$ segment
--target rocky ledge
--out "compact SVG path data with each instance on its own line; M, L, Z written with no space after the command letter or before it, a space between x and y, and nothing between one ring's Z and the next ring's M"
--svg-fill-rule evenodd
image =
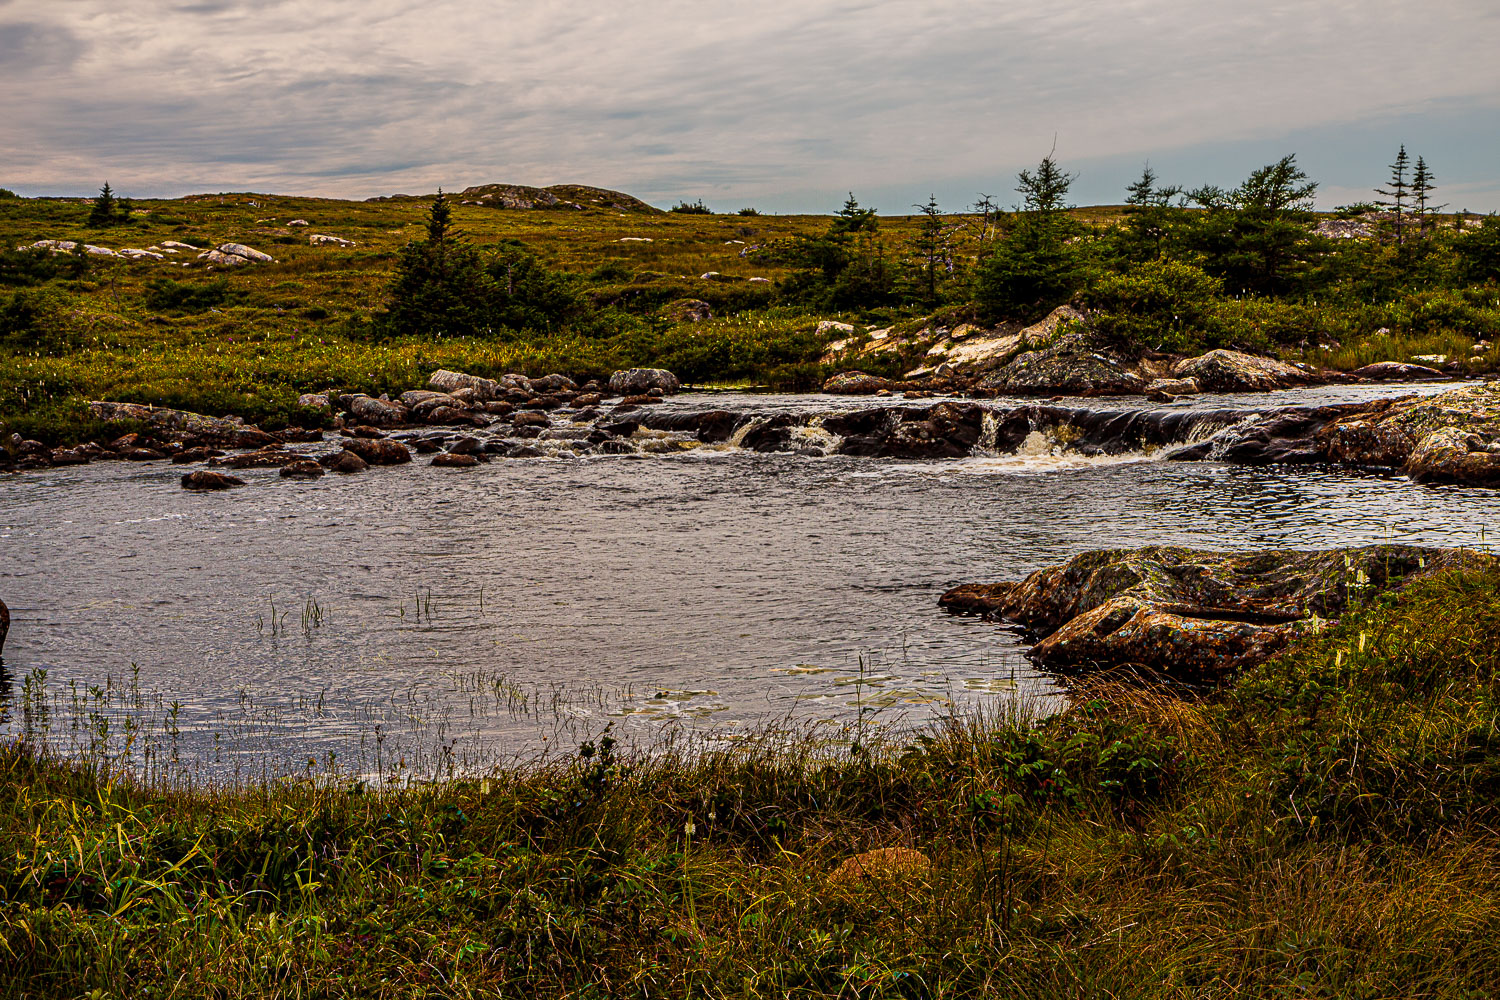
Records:
M1164 546L1084 552L1060 566L1043 569L1018 582L962 585L943 594L939 604L950 611L984 614L1019 625L1036 642L1026 655L1043 667L1067 672L1136 665L1189 681L1216 680L1273 656L1300 635L1317 631L1349 609L1435 572L1493 558L1460 550L1380 544L1361 548L1317 551L1270 551L1236 554Z

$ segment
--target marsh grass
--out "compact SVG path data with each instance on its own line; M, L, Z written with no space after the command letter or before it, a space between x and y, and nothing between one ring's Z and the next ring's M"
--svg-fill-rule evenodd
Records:
M98 757L65 760L24 738L0 750L0 941L3 996L1144 997L1487 997L1500 979L1500 764L1496 671L1500 663L1500 571L1484 567L1431 579L1377 600L1218 692L1191 692L1109 677L1078 689L1072 710L1039 722L1022 707L955 718L922 731L865 736L856 750L781 728L727 747L673 742L626 750L604 734L567 753L468 777L379 785L340 774L334 761L298 777L223 785L146 782ZM830 880L837 863L863 849L899 846L923 851L932 867L886 878Z

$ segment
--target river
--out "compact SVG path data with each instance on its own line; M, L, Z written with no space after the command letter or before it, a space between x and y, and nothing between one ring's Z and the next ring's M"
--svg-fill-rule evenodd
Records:
M194 494L179 488L182 466L112 462L0 478L0 592L15 616L0 677L0 734L47 726L64 745L151 746L211 775L280 774L330 757L362 774L469 769L546 750L568 751L608 726L617 739L646 744L667 738L730 742L772 728L818 730L834 741L971 708L1044 710L1061 703L1058 683L1028 664L1019 638L1001 625L939 611L937 597L958 582L1015 579L1086 549L1166 543L1221 549L1348 546L1389 540L1436 545L1484 545L1500 510L1497 490L1429 486L1347 471L1163 461L1147 453L1087 458L1043 442L1015 454L927 462L752 452L726 445L659 454L497 460L470 470L430 469L425 461L305 482L280 479L275 469L239 472L251 485L228 493ZM861 404L829 396L680 397L670 407L829 412ZM1412 388L1349 387L1193 401L1194 408L1342 401Z

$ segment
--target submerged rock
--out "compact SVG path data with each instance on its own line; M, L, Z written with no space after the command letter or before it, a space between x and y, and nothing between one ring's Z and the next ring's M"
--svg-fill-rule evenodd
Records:
M1297 636L1343 614L1347 608L1437 571L1492 558L1458 550L1381 545L1346 550L1225 553L1166 546L1087 552L1014 583L964 585L944 593L939 605L951 610L990 614L1018 624L1041 638L1026 655L1044 667L1082 671L1132 664L1188 679L1216 679L1270 657Z
M363 471L368 467L368 463L356 453L347 449L324 456L318 459L319 464L331 471L343 474L350 474Z
M324 475L324 469L315 459L300 457L280 468L280 476L286 478L318 478Z

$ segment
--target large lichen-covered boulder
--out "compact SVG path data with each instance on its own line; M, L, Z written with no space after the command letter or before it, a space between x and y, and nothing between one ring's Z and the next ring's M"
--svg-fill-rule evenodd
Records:
M1500 484L1500 382L1485 382L1432 395L1404 397L1379 403L1329 424L1316 433L1316 445L1327 461L1371 468L1399 469L1419 482L1442 482L1488 485Z
M672 394L678 392L681 386L677 377L668 370L649 368L633 368L628 370L617 371L612 374L608 384L611 392L618 395L636 395L649 393L653 389L660 389L663 394Z
M1343 614L1346 609L1422 576L1489 557L1448 549L1384 545L1342 550L1306 551L1282 550L1236 554L1165 546L1085 552L1061 565L1041 570L1019 582L963 585L944 594L939 603L950 610L986 613L1020 624L1040 639L1027 655L1040 664L1055 669L1091 669L1136 664L1177 676L1214 679L1268 658L1299 635Z
M1176 362L1170 373L1177 378L1193 378L1203 389L1219 392L1269 391L1313 384L1322 380L1310 370L1269 358L1259 357L1225 349L1215 349L1200 356Z
M1070 395L1091 396L1140 394L1150 381L1142 375L1135 360L1117 354L1084 324L1083 317L1070 307L1060 307L1040 323L1021 331L1018 343L1033 346L977 382L979 388L1017 395Z

